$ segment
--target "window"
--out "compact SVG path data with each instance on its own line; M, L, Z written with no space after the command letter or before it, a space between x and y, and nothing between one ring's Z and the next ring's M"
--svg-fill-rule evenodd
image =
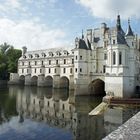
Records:
M58 60L56 60L56 64L58 64Z
M51 73L51 69L49 67L48 72L49 73Z
M82 72L82 68L80 68L80 72Z
M115 40L113 40L113 44L115 44Z
M72 68L70 68L70 73L72 73Z
M30 66L30 62L28 62L29 67Z
M105 52L104 56L104 60L107 60L107 54Z
M76 55L76 59L77 61L77 57Z
M66 68L64 68L63 71L64 74L66 72Z
M103 73L107 72L106 71L106 69L104 68L106 68L104 64L103 66Z
M22 66L24 66L24 62L22 62Z
M27 70L27 74L29 72L28 68Z
M37 61L35 61L35 65L37 65Z
M22 73L24 73L24 69L22 69Z
M113 52L113 65L117 64L116 63L116 54L117 53Z
M44 62L44 61L42 61L41 63L43 66Z
M77 68L75 68L75 72L77 72Z
M122 52L119 52L119 65L123 64L122 63Z
M80 60L82 60L82 56L80 56Z
M74 59L72 59L72 64L74 64Z
M56 73L56 67L54 70L54 73Z
M51 60L49 60L49 65L51 65Z
M65 107L63 103L62 109L65 110Z
M66 59L64 59L64 64L66 64Z
M35 74L36 72L36 67L34 70Z
M40 73L42 73L42 69L40 69Z

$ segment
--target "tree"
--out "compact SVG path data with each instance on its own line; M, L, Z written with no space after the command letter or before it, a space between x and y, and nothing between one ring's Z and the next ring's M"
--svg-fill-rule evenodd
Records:
M5 43L1 45L0 46L0 80L8 80L8 77L10 76L8 76L10 72L15 73L17 72L17 68L18 60L20 57L22 52L20 51L22 50L14 49L15 48L11 45L7 45L9 44Z

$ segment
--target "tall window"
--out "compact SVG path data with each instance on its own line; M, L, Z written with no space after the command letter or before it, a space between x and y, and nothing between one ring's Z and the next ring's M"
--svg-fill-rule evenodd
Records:
M72 73L72 68L70 68L70 73Z
M24 62L22 62L22 66L24 66Z
M56 60L56 64L58 64L58 60Z
M80 68L80 72L82 72L82 68Z
M49 67L48 72L49 73L51 73L51 69Z
M103 73L107 72L106 71L106 68L104 64L103 66Z
M28 62L29 67L30 66L30 62Z
M64 59L64 64L66 64L66 59Z
M37 65L37 61L35 61L35 65Z
M74 59L72 59L72 64L74 64Z
M75 68L75 72L77 72L77 68Z
M107 60L107 53L105 53L104 56L104 60Z
M35 74L36 72L36 67L34 70Z
M82 60L82 56L80 56L80 60Z
M122 63L122 52L119 52L119 65L123 64Z
M66 72L66 68L64 68L63 71L64 74Z
M113 40L113 44L115 44L115 40Z
M40 69L40 73L42 73L42 69Z
M75 59L77 60L77 55Z
M54 70L54 73L56 73L56 67Z
M49 65L51 65L51 60L49 60Z
M24 73L24 69L22 69L22 73Z
M44 61L41 62L43 66L44 62Z
M116 63L116 54L117 53L113 52L113 65L117 64Z

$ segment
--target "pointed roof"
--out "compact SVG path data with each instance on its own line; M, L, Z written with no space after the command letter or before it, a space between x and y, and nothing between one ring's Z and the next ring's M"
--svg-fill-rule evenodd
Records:
M118 15L117 18L116 30L117 34L117 44L127 44L125 38L125 34L121 26L121 22L120 15Z
M128 28L126 34L126 36L134 36L133 32L130 25L130 20L128 20Z

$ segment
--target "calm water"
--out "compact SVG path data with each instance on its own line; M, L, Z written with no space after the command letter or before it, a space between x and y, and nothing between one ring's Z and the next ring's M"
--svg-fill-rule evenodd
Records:
M114 130L130 117L136 113L140 109L134 108L135 109L110 108L102 115L98 116L90 117L89 118L88 113L100 103L102 99L101 97L90 97L86 96L78 97L73 97L74 93L66 90L51 89L47 88L27 87L10 86L9 88L0 89L0 140L61 140L99 140Z

